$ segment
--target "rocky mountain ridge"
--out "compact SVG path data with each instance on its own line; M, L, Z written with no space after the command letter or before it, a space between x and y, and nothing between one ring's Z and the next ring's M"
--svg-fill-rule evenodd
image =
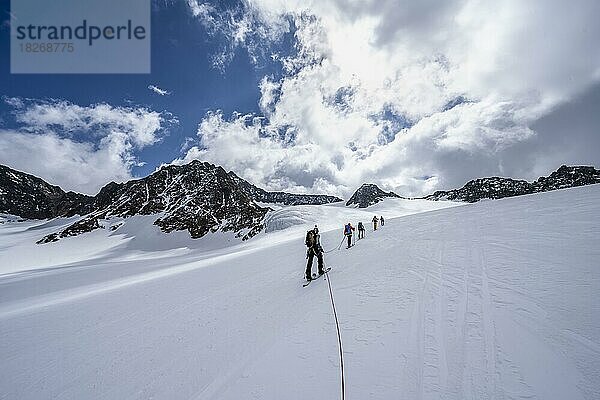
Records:
M253 185L231 172L227 172L221 167L197 161L179 166L173 165L165 166L147 177L123 183L110 183L103 187L95 197L71 192L64 192L60 187L52 185L37 177L0 165L0 212L29 219L45 219L82 215L80 219L66 228L42 238L38 243L45 243L106 227L118 230L120 223L105 223L138 215L156 215L154 223L164 232L187 230L192 238L199 238L210 232L232 232L243 241L255 235L264 228L264 220L269 208L256 203L278 203L286 205L311 204L323 204L341 201L336 196L291 194L283 192L269 192ZM437 191L423 199L474 202L484 199L496 199L578 186L600 183L600 170L587 166L563 166L547 177L541 177L533 182L500 177L479 178L469 181L460 189ZM363 184L345 204L363 209L387 198L404 198L392 192L385 192L374 184Z
M292 204L323 204L342 200L334 196L316 195L300 195L281 192L268 192L253 185L231 172L227 172L221 167L197 161L181 166L172 165L164 166L158 171L144 178L121 183L112 182L103 187L95 197L66 191L32 175L17 171L5 166L0 166L0 212L29 219L47 219L80 215L81 219L62 230L41 238L38 243L53 242L65 237L74 236L107 226L116 230L121 224L107 224L106 221L122 219L137 215L156 215L155 225L165 232L187 230L192 238L199 238L210 232L234 232L235 236L245 240L263 230L263 219L270 208L261 206L256 202Z
M72 192L65 192L60 187L52 185L37 177L26 173L14 170L4 165L0 165L0 212L18 216L29 219L46 219L58 217L70 217L76 215L86 214L92 211L94 197Z
M199 238L212 231L234 232L236 237L246 240L261 231L263 227L262 221L269 210L258 205L234 182L223 168L193 160L190 164L180 166L172 165L163 167L148 177L119 184L112 182L105 186L94 198L93 211L65 229L42 238L38 243L45 243L91 231L101 227L101 221L138 215L158 215L154 223L164 232L187 230L192 238Z

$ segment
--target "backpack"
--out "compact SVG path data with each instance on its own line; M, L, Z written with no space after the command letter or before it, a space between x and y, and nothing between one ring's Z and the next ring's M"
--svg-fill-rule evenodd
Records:
M305 242L306 246L310 248L311 247L315 245L315 235L313 230L309 230L306 235Z

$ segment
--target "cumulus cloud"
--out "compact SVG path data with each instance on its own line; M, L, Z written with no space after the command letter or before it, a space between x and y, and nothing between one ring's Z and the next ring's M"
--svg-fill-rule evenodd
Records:
M295 155L304 152L312 155L313 151L311 144L286 147L284 138L280 138L277 131L273 131L270 126L265 127L263 119L247 115L236 114L229 119L224 118L222 112L210 112L199 126L198 133L201 139L199 144L190 148L183 159L175 160L175 164L183 164L195 159L200 159L220 164L225 168L236 172L255 182L262 182L263 177L267 175L271 178L269 188L280 189L294 187L301 191L305 191L302 182L311 187L309 180L319 178L324 172L315 167L316 163L312 165L305 164L305 159ZM300 170L304 176L289 176L281 173L283 165L288 166L294 165L289 169ZM252 151L261 148L260 152Z
M178 122L172 115L149 110L145 108L115 107L103 103L86 106L80 106L63 100L42 101L16 98L4 99L13 109L15 119L21 126L16 130L4 130L0 132L0 163L6 164L12 167L41 177L65 189L94 194L109 181L123 181L132 178L131 168L142 163L135 156L138 150L158 142L168 127Z
M149 84L148 89L161 96L169 95L172 93L168 91L160 88L154 85L150 85Z
M265 76L261 81L260 115L208 113L198 127L198 144L190 148L183 159L202 158L227 166L254 182L273 189L320 190L346 194L364 181L375 181L400 193L419 195L437 188L458 186L474 176L519 173L523 176L539 170L525 149L542 134L530 128L535 122L600 80L600 52L597 45L600 29L594 18L600 11L600 3L593 1L530 1L481 2L472 0L438 1L357 0L351 1L247 0L229 11L228 18L218 18L214 5L189 0L192 11L212 31L226 32L231 46L246 47L252 55L267 50L289 28L294 34L294 54L273 57L282 63L282 76Z

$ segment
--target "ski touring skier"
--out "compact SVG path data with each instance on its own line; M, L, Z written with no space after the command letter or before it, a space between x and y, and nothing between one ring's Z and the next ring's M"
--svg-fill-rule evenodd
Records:
M382 216L380 216L380 226L382 226L383 228L384 224L384 217Z
M315 255L317 256L318 272L319 276L325 273L324 269L323 250L320 241L320 237L319 230L316 224L315 227L307 232L305 240L305 244L307 247L307 260L308 258L305 274L307 281L313 280L312 274L312 270L313 260Z
M373 224L373 229L376 230L377 230L378 223L378 219L377 216L374 216L372 220Z
M350 248L352 245L352 240L353 232L355 229L351 224L349 221L345 226L344 229L344 234L347 238L347 248Z
M360 239L364 238L365 234L365 229L363 224L361 223L363 222L359 222L357 227L358 231L358 239Z

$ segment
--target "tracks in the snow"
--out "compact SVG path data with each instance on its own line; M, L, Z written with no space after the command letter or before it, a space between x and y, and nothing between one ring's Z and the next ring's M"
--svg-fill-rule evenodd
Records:
M453 249L453 254L447 254L449 245L443 242L429 243L429 254L425 258L422 249L412 247L406 257L410 261L409 271L421 283L414 295L408 335L410 348L414 349L408 356L409 367L412 371L415 384L406 393L410 398L427 399L444 397L450 399L473 398L486 398L492 393L497 393L496 370L497 345L495 335L493 307L485 267L485 254L479 243L470 248L461 250ZM464 264L454 264L456 259L464 259Z

